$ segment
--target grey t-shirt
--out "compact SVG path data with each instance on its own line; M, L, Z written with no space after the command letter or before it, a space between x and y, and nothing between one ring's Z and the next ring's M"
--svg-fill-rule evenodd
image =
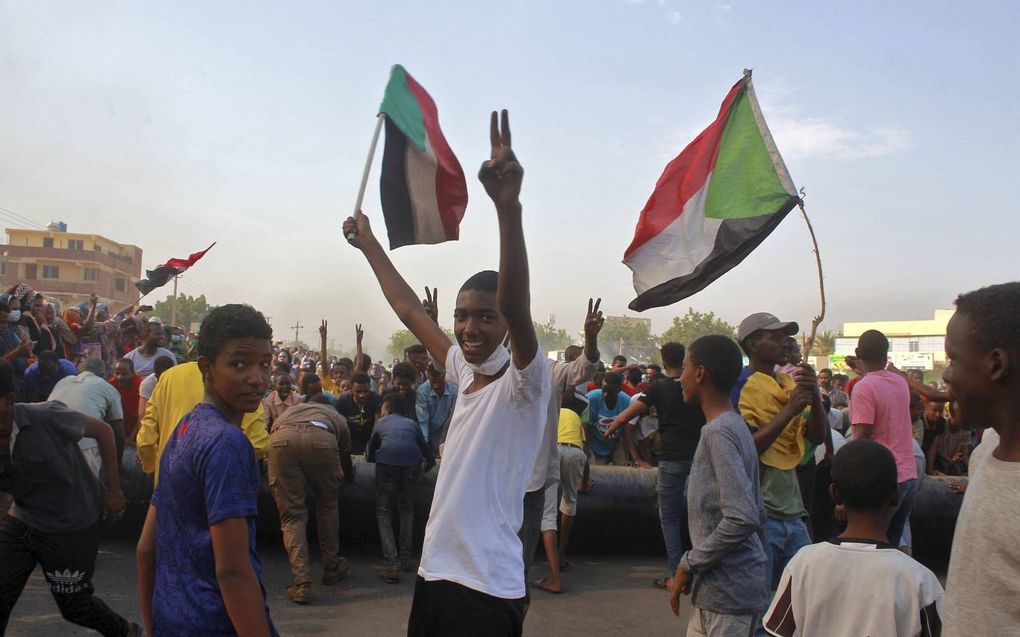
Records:
M9 455L0 456L0 488L12 495L14 502L8 513L28 526L45 533L62 533L85 529L97 523L99 508L99 484L87 465L77 443L85 434L86 416L58 402L33 404L14 404L13 417L17 434Z
M707 424L702 430L687 483L690 534L694 547L681 558L681 567L693 573L692 604L699 609L728 614L749 614L763 611L769 606L770 596L766 554L764 548L764 526L767 514L763 502L758 475L759 459L748 426L736 412L728 411Z

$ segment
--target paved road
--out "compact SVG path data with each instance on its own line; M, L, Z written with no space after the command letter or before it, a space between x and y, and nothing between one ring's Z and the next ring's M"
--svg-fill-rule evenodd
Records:
M652 587L652 580L663 573L662 558L579 556L572 559L572 567L564 576L566 592L558 597L535 589L532 606L525 624L525 634L533 636L618 635L649 635L682 634L687 622L686 612L677 620L669 610L667 594ZM313 586L316 597L310 606L300 607L288 602L285 591L290 575L282 547L271 545L260 549L271 613L282 636L365 635L375 637L404 636L413 588L413 578L408 574L398 586L384 583L375 576L383 562L369 547L359 553L346 555L352 563L351 575L335 587ZM63 621L37 568L15 608L6 634L10 637L66 637L96 634ZM101 548L94 581L99 595L113 608L130 619L139 619L134 570L133 545L108 542ZM533 566L533 580L545 574L547 565L541 559Z

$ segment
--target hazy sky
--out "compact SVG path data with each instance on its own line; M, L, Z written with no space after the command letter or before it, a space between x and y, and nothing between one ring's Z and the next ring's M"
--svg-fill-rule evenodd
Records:
M437 101L444 133L468 174L470 200L458 243L400 248L391 256L413 286L438 285L444 324L450 325L454 292L470 273L497 265L498 244L494 210L474 175L488 151L488 111L502 106L511 110L515 149L526 171L522 197L531 264L533 315L576 333L588 295L602 297L608 314L623 314L634 295L629 270L620 262L638 215L666 163L712 120L728 88L751 66L763 111L816 227L827 277L830 329L850 320L925 318L964 290L1017 277L1018 219L1014 191L1020 172L1019 5L1014 2L680 2L676 0L539 2L65 2L0 2L0 206L41 223L62 219L72 231L93 232L143 247L144 268L219 243L182 281L182 293L207 295L212 303L248 302L269 315L280 338L300 319L305 341L324 317L339 344L351 345L354 322L364 322L369 351L381 359L384 341L398 325L361 256L340 238L340 222L351 212L376 113L391 64L403 63ZM675 306L646 312L658 333L690 306L736 323L749 312L767 310L807 324L819 308L814 264L803 220L793 213L753 255L707 290ZM381 235L377 157L364 209Z

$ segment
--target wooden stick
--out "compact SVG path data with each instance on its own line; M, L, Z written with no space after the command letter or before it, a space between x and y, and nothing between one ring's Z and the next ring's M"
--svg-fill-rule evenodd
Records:
M820 299L821 305L819 314L812 320L810 333L805 343L804 354L805 358L811 355L812 350L818 328L824 319L826 311L826 301L823 272L818 245L812 224L805 210L804 201L805 191L802 187L800 191L801 197L798 206L806 223L812 243L816 262L819 283Z
M374 156L378 141L385 117L381 112L377 117L377 122L374 130L359 189L353 215L356 219L361 213L361 209ZM354 238L353 233L347 237L349 241Z

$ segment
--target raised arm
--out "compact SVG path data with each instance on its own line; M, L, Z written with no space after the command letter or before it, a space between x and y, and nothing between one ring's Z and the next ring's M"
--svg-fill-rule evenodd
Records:
M368 372L368 369L363 368L363 342L364 332L360 323L355 325L356 337L356 351L354 371L359 371Z
M417 296L394 266L385 251L372 232L368 218L359 211L355 217L348 218L343 225L343 232L349 243L362 251L374 273L386 299L400 320L428 350L433 358L445 364L447 353L451 345L450 341L435 322L428 315Z
M320 378L323 380L330 378L331 369L329 368L328 361L327 343L328 337L328 324L326 320L322 319L319 329L320 339L320 358L321 370Z
M597 364L600 357L600 353L598 347L598 336L605 322L605 319L599 307L601 303L601 297L594 301L589 297L588 305L588 309L584 326L584 343L583 356L593 366ZM589 377L577 382L581 382L591 379Z
M522 225L522 208L519 197L524 171L512 151L508 112L504 109L500 117L494 110L491 115L490 126L491 158L482 164L478 176L496 207L500 236L500 261L497 300L500 311L508 323L511 350L516 369L525 369L537 355L538 345L530 309L530 280L527 254Z

